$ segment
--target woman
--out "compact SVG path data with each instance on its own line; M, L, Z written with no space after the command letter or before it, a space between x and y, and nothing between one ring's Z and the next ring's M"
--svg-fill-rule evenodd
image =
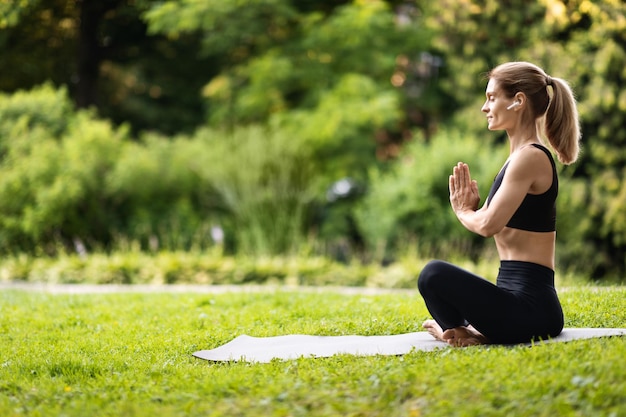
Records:
M564 80L550 77L541 68L526 62L510 62L498 66L488 74L486 101L481 110L486 116L489 130L505 130L509 138L510 155L494 181L485 204L478 209L480 199L476 181L472 180L468 165L459 161L449 179L450 203L461 224L470 231L486 237L493 236L500 259L500 267L496 284L443 261L432 261L425 266L418 279L418 287L434 320L428 320L422 325L435 338L455 346L464 346L488 343L520 343L557 336L563 329L563 313L554 285L556 222L555 202L558 190L558 181L555 163L549 150L543 146L540 136L541 125L545 126L545 135L562 164L572 164L578 157L580 136L576 103L570 87Z

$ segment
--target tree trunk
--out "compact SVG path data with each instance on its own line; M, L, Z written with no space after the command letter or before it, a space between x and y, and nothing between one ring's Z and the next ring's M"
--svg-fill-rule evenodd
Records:
M115 9L121 2L121 0L77 0L77 6L79 9L79 26L77 60L77 76L74 100L77 108L85 108L98 104L98 82L100 70L100 65L104 57L104 47L99 35L102 22L106 13L111 10Z

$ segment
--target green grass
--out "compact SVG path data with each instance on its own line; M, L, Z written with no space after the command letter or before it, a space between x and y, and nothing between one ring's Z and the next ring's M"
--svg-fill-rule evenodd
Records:
M428 316L418 292L375 295L352 295L278 290L274 292L217 294L165 293L79 294L52 294L9 290L0 292L0 416L464 416L626 416L626 338L607 338L530 347L478 347L411 353L403 356L367 357L337 356L330 358L275 361L268 364L212 363L191 357L193 351L214 348L241 334L261 336L301 333L328 335L355 334L376 335L417 331ZM578 287L561 292L567 327L626 327L626 287L595 289Z

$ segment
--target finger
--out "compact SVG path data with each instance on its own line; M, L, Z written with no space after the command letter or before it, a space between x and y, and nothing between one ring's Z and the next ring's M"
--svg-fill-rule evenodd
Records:
M461 169L462 173L462 178L463 184L467 185L470 183L471 179L469 171L469 168L467 164L463 163Z
M465 185L467 181L466 180L466 168L464 163L460 162L458 164L458 172L459 182L461 185Z
M452 187L456 185L456 180L455 176L456 172L456 166L454 166L452 170L452 174L449 177L449 181L451 189L452 189Z
M471 177L469 166L468 164L464 164L465 171L468 178L472 178Z
M454 193L456 189L455 182L455 180L454 175L450 175L449 178L449 188L450 194Z

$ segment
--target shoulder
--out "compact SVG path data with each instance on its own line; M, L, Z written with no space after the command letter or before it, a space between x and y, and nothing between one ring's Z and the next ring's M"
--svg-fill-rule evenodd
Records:
M546 165L551 167L551 162L552 156L549 150L542 145L540 147L529 145L518 150L511 159L511 164L518 168L535 168Z
M517 151L515 156L511 158L510 171L510 180L523 188L527 188L529 192L536 193L544 192L553 183L554 165L551 154L547 148L540 148L533 146L528 146Z

